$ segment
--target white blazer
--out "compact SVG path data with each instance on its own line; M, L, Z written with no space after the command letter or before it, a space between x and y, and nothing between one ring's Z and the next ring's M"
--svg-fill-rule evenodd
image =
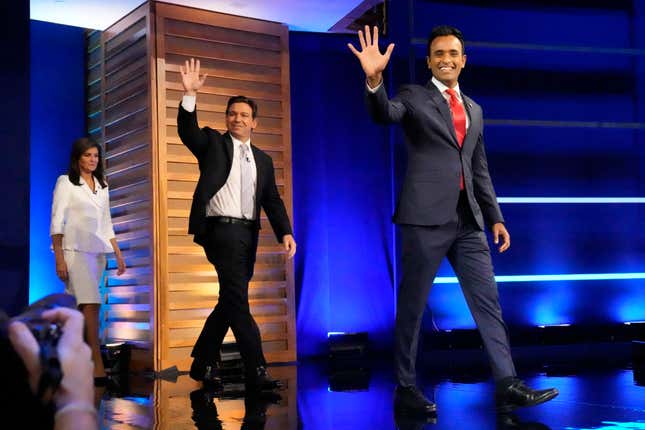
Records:
M113 252L113 248L110 242L115 236L110 211L108 187L102 188L100 184L96 179L96 194L92 191L82 178L80 178L80 186L74 185L69 179L67 175L60 175L54 189L50 229L50 235L63 234L62 249L98 253L106 253Z

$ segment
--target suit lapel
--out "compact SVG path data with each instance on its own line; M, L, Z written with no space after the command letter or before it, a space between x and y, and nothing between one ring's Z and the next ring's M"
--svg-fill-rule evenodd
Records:
M87 183L81 178L78 180L81 184L81 188L91 202L100 208L103 207L100 190L103 190L98 183L96 184L97 188L97 192L96 194L92 191Z
M431 98L436 106L445 122L448 132L451 137L451 143L458 149L460 149L455 132L449 105L437 87L430 80L425 87L431 92Z

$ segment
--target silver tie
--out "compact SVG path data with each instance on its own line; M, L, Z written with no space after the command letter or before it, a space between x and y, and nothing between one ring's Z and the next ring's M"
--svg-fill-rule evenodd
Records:
M240 147L240 169L241 179L240 183L241 189L241 204L242 216L246 219L252 219L254 215L254 188L252 172L253 164L252 166L250 155L251 157L250 150L244 143Z

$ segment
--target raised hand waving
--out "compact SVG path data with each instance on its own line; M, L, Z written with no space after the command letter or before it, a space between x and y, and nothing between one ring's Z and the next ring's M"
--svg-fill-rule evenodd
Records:
M185 92L188 95L194 96L204 84L205 80L208 75L206 74L200 77L200 61L192 58L190 60L186 60L184 66L180 66L180 71Z
M378 85L382 79L382 71L386 68L395 45L391 42L388 46L385 53L381 53L378 44L378 26L373 26L373 34L370 34L369 26L366 25L364 34L360 29L358 32L359 41L361 48L360 52L351 43L347 43L349 48L359 60L368 80L368 83L372 88Z

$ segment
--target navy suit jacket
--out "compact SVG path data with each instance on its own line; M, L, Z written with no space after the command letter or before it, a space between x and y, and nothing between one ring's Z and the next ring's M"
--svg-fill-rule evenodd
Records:
M228 133L221 134L217 131L207 127L200 129L197 120L196 108L193 112L186 111L180 104L178 114L178 134L182 141L198 160L200 175L193 197L189 221L189 234L193 234L195 243L203 245L207 232L206 216L207 206L211 199L225 184L232 166L233 144L231 137ZM255 146L251 145L257 171L257 176L255 202L255 217L258 229L260 228L260 208L264 209L278 241L282 242L283 235L293 234L286 209L277 189L273 164L270 156Z
M414 85L404 85L393 99L389 100L383 85L373 94L368 91L366 96L368 108L373 119L380 123L401 123L404 132L408 156L407 171L393 219L395 223L426 226L442 225L457 219L456 211L460 190L460 177L463 166L464 183L470 207L478 225L482 230L504 220L501 213L488 169L483 137L483 119L481 107L462 93L462 98L470 123L462 147L459 147L453 125L449 105L436 86L430 80L426 86Z

